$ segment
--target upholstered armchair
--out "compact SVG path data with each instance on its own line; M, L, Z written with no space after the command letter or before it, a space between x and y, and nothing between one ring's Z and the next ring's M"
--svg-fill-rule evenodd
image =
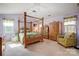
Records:
M57 41L57 42L65 47L69 47L77 45L76 44L76 34L75 33L71 33L71 34L59 35L58 34Z

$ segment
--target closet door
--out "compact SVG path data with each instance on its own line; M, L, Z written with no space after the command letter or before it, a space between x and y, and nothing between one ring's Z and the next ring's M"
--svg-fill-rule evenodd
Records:
M52 35L53 29L52 23L50 23L49 26L49 39L52 39Z
M59 22L57 22L55 21L53 25L53 35L52 33L53 37L53 40L57 41L55 40L57 40L57 36L59 33Z
M60 22L56 22L56 38L55 38L57 41L57 37L59 33L59 26Z
M48 39L49 39L49 26L46 26L45 29L45 38Z
M59 33L59 22L57 21L55 21L49 25L49 39L51 39L55 41L57 40L57 36Z
M57 31L56 26L57 26L56 22L53 22L52 27L52 38L55 42L56 38L56 29Z

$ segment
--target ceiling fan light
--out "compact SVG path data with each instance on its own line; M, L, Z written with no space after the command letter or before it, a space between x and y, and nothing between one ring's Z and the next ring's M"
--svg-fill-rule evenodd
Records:
M36 12L36 10L31 11L34 12Z
M47 15L50 16L52 15Z

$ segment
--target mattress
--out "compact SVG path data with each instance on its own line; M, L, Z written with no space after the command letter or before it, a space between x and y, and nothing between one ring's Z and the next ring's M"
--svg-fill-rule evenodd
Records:
M27 32L27 38L29 39L36 36L41 35L37 32ZM24 33L21 33L19 34L20 40L23 44L23 41Z

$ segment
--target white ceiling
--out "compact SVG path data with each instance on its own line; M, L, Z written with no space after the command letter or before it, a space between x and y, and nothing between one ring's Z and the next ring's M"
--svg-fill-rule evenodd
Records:
M14 3L15 4L11 3L0 3L0 14L19 14L24 12L25 11L30 15L38 17L51 17L47 15L56 16L64 15L68 14L78 12L79 8L77 5L78 4L72 3L18 3L20 4ZM31 12L34 10L36 10L36 12Z

